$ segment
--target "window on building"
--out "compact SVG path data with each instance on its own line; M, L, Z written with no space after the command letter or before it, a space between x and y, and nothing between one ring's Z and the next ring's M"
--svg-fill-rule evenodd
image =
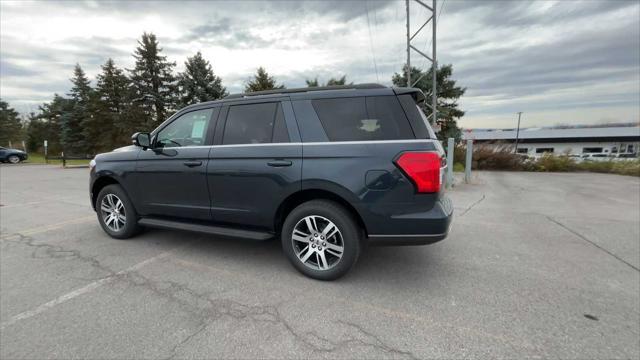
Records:
M618 152L618 148L616 147L612 147L611 150L612 153L616 153Z
M378 140L414 139L414 135L402 108L395 96L378 96L370 97L318 99L312 101L313 106L329 139L333 141L355 141Z
M522 154L527 154L528 152L528 148L518 148L517 151L517 153Z
M536 154L551 153L553 153L554 152L554 148L536 148Z
M582 151L584 153L601 153L603 152L603 148L601 147L584 147Z
M223 135L223 144L249 144L279 142L288 142L289 138L282 109L280 103L257 103L259 104L236 105L230 107L228 113Z
M627 152L630 153L634 153L634 145L630 144L627 147Z

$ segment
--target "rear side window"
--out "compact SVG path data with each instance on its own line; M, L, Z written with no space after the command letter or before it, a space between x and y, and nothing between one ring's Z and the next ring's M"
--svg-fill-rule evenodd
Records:
M408 118L412 128L417 138L422 139L427 138L436 139L436 136L426 117L411 95L406 94L398 96L398 98Z
M317 99L312 101L313 106L330 141L355 141L378 140L413 139L415 138L403 111L395 96L377 96L373 97L335 98L331 99Z
M282 107L280 103L261 103L257 104L236 105L229 108L223 135L223 144L250 144L280 142L289 142L289 138L284 118Z

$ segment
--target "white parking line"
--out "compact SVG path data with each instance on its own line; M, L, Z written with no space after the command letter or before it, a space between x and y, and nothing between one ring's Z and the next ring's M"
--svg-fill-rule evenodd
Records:
M19 321L27 319L44 312L47 310L93 290L113 280L118 276L130 272L136 271L153 262L169 256L175 249L165 252L136 264L130 267L105 278L93 282L85 286L70 292L30 310L17 314L4 322L0 323L0 329L3 329Z
M92 215L84 217L71 219L71 220L60 222L54 224L46 225L39 227L25 229L14 232L10 234L3 234L0 236L0 240L4 240L11 239L20 238L20 236L29 236L50 231L59 229L65 227L66 225L86 223L87 222L96 221L96 215Z

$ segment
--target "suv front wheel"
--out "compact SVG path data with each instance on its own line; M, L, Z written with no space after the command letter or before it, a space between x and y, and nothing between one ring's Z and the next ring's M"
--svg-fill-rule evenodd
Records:
M310 277L321 280L333 280L345 275L355 263L359 255L361 247L361 230L351 214L345 208L334 202L325 200L313 200L300 205L290 212L283 224L281 238L284 252L297 270Z
M104 231L113 238L120 239L130 238L139 231L138 216L133 205L126 194L119 185L113 184L104 187L98 194L96 202L96 210L99 222Z

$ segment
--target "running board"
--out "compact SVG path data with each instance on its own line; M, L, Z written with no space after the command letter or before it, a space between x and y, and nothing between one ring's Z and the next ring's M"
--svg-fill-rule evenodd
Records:
M240 238L245 238L255 240L266 240L273 238L273 234L267 232L263 232L237 229L226 227L195 223L179 221L154 218L141 218L139 221L139 225L157 228L183 230L210 234L215 235Z

